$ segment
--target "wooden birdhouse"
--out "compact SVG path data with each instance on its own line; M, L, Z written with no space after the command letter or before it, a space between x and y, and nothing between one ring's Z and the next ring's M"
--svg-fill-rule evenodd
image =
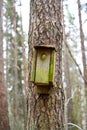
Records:
M37 89L41 91L38 93L46 93L46 91L49 87L50 90L50 86L53 86L54 82L54 74L55 68L54 70L55 66L55 48L51 47L36 46L34 49L33 54L33 60L32 69L31 76L31 80L36 86L37 84Z

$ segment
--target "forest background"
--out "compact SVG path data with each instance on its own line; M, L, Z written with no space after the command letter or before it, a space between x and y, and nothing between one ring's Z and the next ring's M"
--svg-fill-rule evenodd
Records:
M65 105L64 130L77 130L79 129L86 130L87 128L87 94L87 43L87 1L85 0L72 0L74 1L68 0L64 0L63 3L62 20L63 18L63 48L62 53L63 51L62 58L62 80L65 96ZM28 39L30 11L30 1L28 0L22 1L24 0L15 0L15 2L12 0L3 0L3 6L2 10L3 14L2 21L3 35L3 47L2 51L3 55L4 71L4 82L8 105L9 121L11 130L25 130L26 126L26 111L28 106L27 102L28 90L28 49ZM79 7L79 3L80 1L80 5Z

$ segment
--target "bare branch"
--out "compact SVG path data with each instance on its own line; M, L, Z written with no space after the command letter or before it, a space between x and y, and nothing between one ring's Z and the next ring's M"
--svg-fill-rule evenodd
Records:
M80 74L84 81L87 82L87 81L83 75L78 63L77 62L73 56L71 52L67 43L65 43L66 46L71 57L77 67Z
M73 123L69 123L65 124L65 125L69 124L67 125L71 125L79 129L79 130L83 130L81 127Z

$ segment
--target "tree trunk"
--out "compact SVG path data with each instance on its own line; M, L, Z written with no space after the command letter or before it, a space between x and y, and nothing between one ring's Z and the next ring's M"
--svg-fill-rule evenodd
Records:
M64 95L62 85L62 42L62 29L61 10L61 0L54 0L56 1L50 0L43 0L45 1L39 0L31 0L31 4L30 23L29 42L29 96L28 103L29 101L28 110L28 119L29 123L27 129L40 130L62 130L63 128L63 109L64 101L63 103ZM31 72L32 60L33 54L34 56L33 49L35 45L42 46L54 46L56 51L55 68L55 78L54 85L51 87L50 85L50 90L49 94L38 94L36 85L30 82Z
M66 101L65 108L66 112L65 115L66 113L65 118L66 116L65 123L66 123L65 127L66 125L65 129L68 130L68 123L73 122L73 112L72 114L73 110L72 112L73 109L72 100L71 96L72 98L71 91L70 79L69 70L69 64L68 57L69 59L68 55L68 51L66 46L67 38L65 32L64 16L63 7L63 3L62 6L62 12L63 26L63 39L64 45L63 43L64 47L64 71L65 75L66 89Z
M67 108L67 123L69 123L72 122L73 123L73 113L72 112L73 112L73 107L72 107L72 98L71 97L73 96L71 95L70 76L69 76L69 63L68 63L68 52L67 51L66 45L64 45L64 72L65 72L65 81L66 81L66 103L65 106ZM66 41L65 41L66 42ZM65 44L65 43L64 44Z
M84 79L84 85L82 89L82 125L84 130L86 130L87 128L86 122L87 122L86 116L86 112L87 98L87 83L86 70L86 59L85 50L84 39L84 35L82 25L81 11L80 6L81 8L80 4L80 0L78 0L78 7L79 21L80 35L81 44L82 56L83 69Z
M18 130L19 128L19 104L18 91L18 63L17 58L18 60L17 49L17 33L16 20L16 13L15 2L13 3L14 17L14 34L15 32L14 41L14 61L15 59L14 64L14 68L15 80L14 84L15 82L14 87L14 129Z
M68 52L67 51L66 45L64 45L64 59L65 59L65 62L64 62L65 81L66 81L66 98L68 98L66 99L66 106L65 107L67 107L67 120L69 124L70 122L73 123L73 105L72 105L72 95L71 95L70 76L69 76L69 63L68 63ZM65 43L64 43L65 44Z
M28 85L27 74L26 61L25 52L24 39L23 29L22 22L22 15L20 16L21 18L21 31L20 29L21 33L21 37L22 49L23 53L22 51L23 65L23 72L24 76L23 74L24 78L24 87L22 89L23 102L23 106L24 118L24 130L26 130L27 124L27 105L26 105L28 94ZM25 95L24 92L23 91L25 91Z
M66 81L66 97L67 99L66 99L66 107L67 107L67 120L68 120L68 124L69 122L72 122L73 114L72 114L72 109L74 109L72 108L72 98L71 97L73 96L71 95L70 75L69 75L69 61L68 61L68 52L65 44L66 44L66 39L65 36L64 37L63 41L64 41L64 73L65 73L65 81ZM63 32L65 32L64 29ZM64 34L65 35L65 34Z
M4 83L4 76L3 61L3 37L2 22L2 12L3 0L0 0L0 130L10 130L9 123L8 112L7 97L7 93Z

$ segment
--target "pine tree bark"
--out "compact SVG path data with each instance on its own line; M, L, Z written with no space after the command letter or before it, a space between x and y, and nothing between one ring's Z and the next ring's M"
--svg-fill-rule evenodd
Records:
M86 112L87 98L87 79L86 75L87 71L85 70L87 70L86 66L87 68L86 64L86 60L85 49L84 40L84 36L82 24L82 20L81 11L80 6L81 8L80 1L81 0L78 0L78 9L79 21L80 35L81 49L82 53L82 57L83 69L84 81L84 85L82 89L82 93L81 91L82 95L82 125L84 130L86 130L87 128L86 121L87 123Z
M3 0L0 0L0 130L10 130L9 123L8 110L7 97L7 93L4 82L4 70L3 67L4 69L3 64L3 37L2 22L2 14Z
M50 0L43 0L45 1L39 0L31 0L31 5L30 22L29 41L29 89L28 108L28 125L27 130L30 129L37 130L35 129L42 130L62 130L63 128L63 109L64 101L63 103L64 95L62 85L62 42L62 29L61 10L61 0L54 0L56 1ZM33 52L33 47L36 45L45 45L49 46L51 45L55 47L56 51L56 58L55 63L56 61L55 70L55 84L54 86L50 88L50 92L48 95L42 94L37 94L36 90L37 88L34 84L30 82L32 62Z

